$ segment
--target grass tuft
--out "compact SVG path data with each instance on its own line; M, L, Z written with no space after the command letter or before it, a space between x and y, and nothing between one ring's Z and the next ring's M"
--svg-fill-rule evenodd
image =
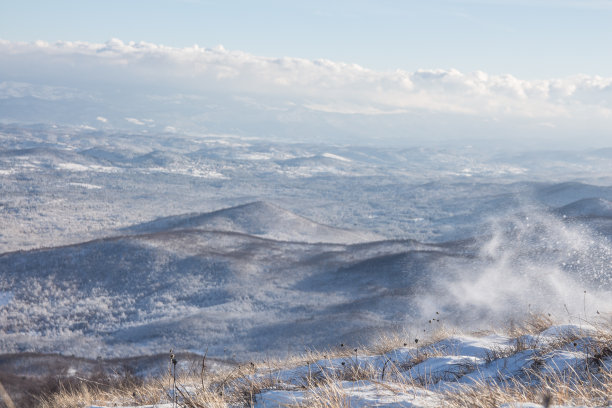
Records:
M39 400L40 408L76 408L91 405L114 406L134 406L176 402L179 407L251 407L268 391L294 393L295 401L287 403L287 407L317 407L334 408L351 406L352 389L365 384L397 398L420 395L438 399L434 405L452 407L494 407L506 404L529 402L549 406L561 404L571 405L608 406L612 395L612 332L609 324L589 325L597 329L559 332L553 337L541 335L553 322L549 315L531 315L524 323L512 325L505 334L513 339L504 346L492 348L478 361L453 357L453 350L437 346L437 342L457 333L442 329L432 333L429 338L417 339L404 334L385 337L370 347L350 347L344 344L332 350L320 351L307 350L303 354L286 359L250 362L215 372L205 370L206 356L202 360L202 367L192 373L177 373L175 363L166 376L145 382L132 378L114 378L82 379L65 382ZM512 373L490 377L476 377L460 384L456 380L495 364L505 367L509 357L526 355L525 364ZM435 357L440 361L452 361L447 371L420 371L413 368ZM574 365L555 366L555 355L576 356ZM442 380L456 384L442 393L436 385Z

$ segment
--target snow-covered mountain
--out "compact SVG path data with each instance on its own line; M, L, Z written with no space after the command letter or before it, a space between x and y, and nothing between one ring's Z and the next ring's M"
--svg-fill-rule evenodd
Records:
M552 207L561 207L583 199L595 199L599 198L607 200L612 200L612 187L607 187L597 186L576 182L567 182L563 183L555 184L549 186L545 186L536 192L537 198L543 203Z
M136 132L117 132L98 121L101 125L0 125L0 168L2 224L0 231L0 252L76 243L116 234L116 230L179 214L204 214L214 210L256 201L265 200L316 222L344 229L367 231L386 238L415 239L425 242L441 242L460 239L478 234L481 224L491 217L535 203L548 208L557 208L584 198L612 199L609 186L612 182L609 151L604 149L569 153L557 152L541 153L544 160L463 146L395 148L366 146L280 143L237 134L183 133L170 129L166 132L143 126Z
M585 198L564 206L555 210L560 214L569 217L612 217L612 201L601 198Z
M0 353L52 353L85 357L139 356L177 350L202 354L221 361L293 353L332 345L368 343L377 336L398 330L416 333L431 330L434 316L448 326L484 328L482 322L495 326L537 310L558 317L612 310L611 181L609 150L543 155L544 161L463 147L420 147L401 149L269 142L242 135L161 133L142 131L119 133L87 127L0 125Z
M270 204L254 203L197 217L165 220L167 228L163 229L160 222L146 226L157 231L91 241L83 244L31 251L8 253L0 256L1 287L7 301L1 312L6 335L0 342L3 351L62 351L82 355L94 350L103 355L126 355L156 352L171 347L199 351L209 347L213 356L223 356L223 349L241 356L291 350L310 344L321 346L361 338L375 335L377 329L393 327L405 318L406 310L394 308L394 303L400 301L413 308L411 296L440 257L457 257L448 246L423 245L413 241L384 241L356 244L289 242L287 238L302 238L312 229L311 241L332 240L335 229L315 224ZM264 234L295 227L293 235L284 235L282 241L247 235L244 230ZM338 241L355 239L361 235L339 230ZM226 231L198 229L203 226L224 227ZM258 226L270 223L272 227L262 232ZM275 219L285 223L274 224Z
M199 214L189 214L178 216L167 217L126 229L131 232L147 233L163 231L171 231L183 229L194 229L210 231L233 232L281 241L303 242L310 243L328 243L349 244L381 240L385 237L374 233L355 231L330 227L297 215L268 202L259 201L209 213Z
M525 222L516 219L512 227L476 239L427 245L413 240L380 240L368 242L367 235L320 225L262 201L205 214L171 217L130 228L121 235L68 246L0 254L0 316L4 333L0 345L3 352L38 351L88 355L94 349L99 355L113 356L155 353L171 348L201 352L208 348L214 357L284 354L307 346L326 347L340 342L365 343L383 332L424 323L434 311L442 313L448 324L467 325L482 318L505 319L511 306L518 312L545 307L552 312L583 306L571 292L576 285L593 289L594 307L606 307L605 295L612 281L605 269L612 256L605 240L587 236L578 242L576 237L584 233L549 214ZM569 236L552 243L542 237L552 234ZM503 283L520 279L511 286Z

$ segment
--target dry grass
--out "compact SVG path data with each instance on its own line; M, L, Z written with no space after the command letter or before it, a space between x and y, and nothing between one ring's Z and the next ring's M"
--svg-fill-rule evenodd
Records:
M339 408L350 407L350 401L344 389L338 385L338 380L329 377L325 383L312 388L305 402L297 405L298 407L319 408Z
M342 386L342 381L357 382L366 381L384 388L393 393L408 394L418 389L429 389L438 379L431 376L410 377L411 368L431 357L448 355L449 351L435 349L435 342L457 333L440 330L426 340L420 339L418 344L404 335L386 337L369 348L353 348L342 345L327 351L307 351L302 355L283 360L268 360L248 363L223 371L213 373L196 370L177 379L179 406L196 408L207 407L252 406L262 392L269 390L302 391L305 398L287 407L336 408L350 406L350 394ZM533 402L537 403L605 405L612 404L612 373L608 370L612 353L612 335L608 324L601 324L595 333L591 332L585 345L586 357L579 367L553 371L540 369L547 352L564 348L569 350L582 334L571 333L560 334L556 341L537 343L538 334L553 324L549 316L532 316L520 325L514 325L508 334L515 337L513 346L492 350L485 358L485 363L508 357L529 349L537 350L529 366L512 378L476 383L462 387L452 392L440 393L446 407L495 407L505 403ZM47 395L40 403L41 408L79 408L90 405L141 405L171 402L172 378L168 376L144 383L124 378L107 383L84 380L63 385L59 391ZM379 356L398 348L410 348L405 361L392 361L388 359L375 365L361 358L370 354ZM278 371L300 367L301 377L288 382L279 380ZM536 341L523 341L525 334L531 334ZM341 359L342 365L336 360L334 368L330 369L332 359Z
M172 402L172 377L168 375L142 383L102 383L86 380L78 382L74 381L62 386L55 392L46 395L40 399L39 408L81 408L91 405L116 406L127 405L148 405ZM206 379L202 383L201 378L191 375L177 377L177 398L180 402L179 407L226 407L231 403L243 403L248 393L246 385L238 386L236 380L244 378L237 373L229 372L222 375L218 374ZM254 396L260 389L252 386L250 393ZM225 392L231 386L233 392Z
M58 389L41 397L39 403L39 408L81 408L88 405L102 405L109 401L113 401L113 403L122 404L130 403L143 405L148 404L153 404L161 402L162 396L158 387L154 382L144 384L136 381L120 379L118 380L100 380L71 379L68 381L59 383Z
M554 320L550 314L540 313L530 313L524 321L517 322L512 319L504 329L503 332L508 335L515 338L526 335L536 335L550 327L554 324Z
M609 406L612 402L612 374L608 371L586 376L573 372L554 373L545 375L532 370L528 377L529 381L521 381L515 378L510 380L494 384L488 383L480 383L473 386L465 386L458 392L450 392L445 395L448 406L453 408L466 407L482 408L497 407L504 403L534 402L544 404L561 404L575 406Z

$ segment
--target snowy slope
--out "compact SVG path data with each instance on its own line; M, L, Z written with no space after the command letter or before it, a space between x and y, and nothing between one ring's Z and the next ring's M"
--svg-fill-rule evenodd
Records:
M264 390L256 399L256 407L271 407L289 403L306 403L318 397L325 401L343 401L353 407L430 407L449 406L453 401L460 406L475 404L456 397L472 387L481 387L482 403L492 404L495 399L487 396L494 387L506 384L525 384L537 389L540 379L555 378L557 386L561 387L562 378L574 387L576 395L580 393L577 379L588 373L596 378L605 378L612 365L612 359L608 352L600 353L609 343L595 338L600 332L588 325L562 325L551 327L540 332L514 337L492 334L480 337L460 335L449 337L418 348L413 345L393 350L381 355L364 355L354 354L339 358L317 360L303 366L258 374L263 378L272 378L276 385L269 390ZM334 379L335 383L331 389L303 382L310 377ZM498 401L514 402L510 393L506 397L498 395ZM601 406L592 400L590 406ZM298 386L307 386L306 393ZM524 406L510 404L506 406ZM577 406L570 404L562 406Z
M198 377L178 381L178 402L198 406L198 401L210 401L222 388L224 396L215 400L219 406L285 407L289 405L342 407L418 407L422 408L478 406L513 407L539 407L545 394L555 403L554 407L609 407L607 391L611 380L612 356L609 332L603 325L596 327L588 323L552 325L544 318L536 316L513 334L451 334L438 339L414 339L406 336L404 346L388 347L382 352L374 353L362 348L349 349L341 346L329 350L306 353L288 362L250 362L234 368L229 375L221 375L222 383L199 381ZM173 390L158 393L158 407L167 407ZM117 399L105 399L107 406L116 405ZM133 404L144 407L149 405Z
M384 238L374 233L353 231L335 228L320 224L281 208L269 202L260 201L204 214L189 214L164 218L129 228L128 231L137 232L155 232L165 230L197 229L211 231L236 232L281 241L316 243L322 242L348 244L380 240Z
M556 212L563 216L572 217L612 217L612 201L601 198L586 198L569 204L557 209Z
M0 252L76 243L113 234L119 229L160 218L184 214L198 215L222 208L265 199L319 223L361 231L373 231L387 238L410 238L432 243L460 239L478 234L483 221L507 211L518 211L533 201L549 208L556 208L584 198L611 199L609 150L574 152L569 156L561 152L539 153L523 164L520 157L468 147L417 147L405 149L367 146L338 146L271 142L238 135L207 133L166 133L146 127L146 132L118 132L98 123L94 126L28 125L0 125L0 182L3 188L0 203Z
M101 240L79 245L35 251L10 253L0 256L0 288L11 288L11 296L0 311L6 336L0 341L3 352L34 350L85 355L93 348L103 355L129 355L158 352L169 347L200 351L210 346L211 356L223 357L227 348L230 354L247 355L274 351L282 354L307 344L323 346L351 339L356 342L364 339L365 328L389 328L405 318L406 310L399 310L393 305L403 301L410 309L411 295L420 283L427 284L426 275L440 256L455 257L449 249L426 246L410 241L352 245L292 243L264 239L238 233L179 230ZM422 267L413 270L408 267L416 262ZM373 276L368 270L381 271Z
M76 171L105 171L103 172L118 171L110 163L103 159L96 158L81 154L71 149L60 149L53 147L35 147L37 148L17 149L0 151L0 167L9 167L14 171L21 171L30 172L71 170Z
M542 187L536 191L536 198L546 205L554 207L561 207L583 199L594 198L601 198L607 200L612 200L612 187L604 187L575 182L566 182Z
M519 316L533 309L566 315L566 311L608 310L611 279L607 269L612 259L608 241L549 216L510 220L511 224L477 239L428 245L411 240L392 240L351 244L294 242L309 230L320 242L338 230L316 224L271 205L257 203L198 216L172 218L138 228L158 231L109 238L63 247L0 254L0 321L5 334L0 340L1 352L36 351L88 355L93 348L99 355L113 356L155 353L171 348L201 352L209 347L211 357L226 358L273 354L283 355L307 346L324 347L340 343L367 343L383 332L409 327L431 328L427 322L438 311L448 324L466 326L486 321L502 323L515 313ZM286 231L294 241L258 237L253 234L278 236ZM348 241L341 230L338 241ZM218 231L225 228L238 231Z

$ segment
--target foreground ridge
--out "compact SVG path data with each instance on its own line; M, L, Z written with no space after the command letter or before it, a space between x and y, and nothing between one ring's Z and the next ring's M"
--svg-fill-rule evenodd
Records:
M200 367L170 366L167 375L141 382L131 382L121 379L94 382L85 379L41 399L41 407L174 407L414 407L493 407L584 406L591 407L612 406L612 334L607 320L602 318L595 323L555 324L546 316L531 316L523 325L501 333L464 334L437 329L426 339L410 338L406 335L398 335L381 340L378 344L365 348L341 344L337 348L323 352L309 350L300 356L281 361L246 362L232 368L211 372L207 367L205 355Z

